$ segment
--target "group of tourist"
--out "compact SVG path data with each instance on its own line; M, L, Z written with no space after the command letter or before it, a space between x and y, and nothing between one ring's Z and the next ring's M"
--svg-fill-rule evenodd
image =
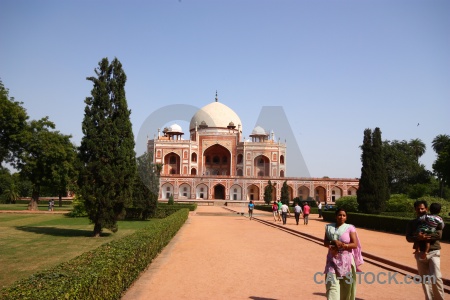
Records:
M363 263L363 259L361 249L361 245L354 226L346 223L347 215L345 209L341 208L336 210L336 222L325 225L325 235L323 245L328 248L325 270L326 278L326 293L327 299L356 299L356 285L357 281L356 272L360 272L359 266ZM417 217L409 222L407 227L406 236L407 241L413 243L414 253L419 275L422 280L422 285L426 300L444 299L444 289L441 271L440 270L440 245L439 241L442 237L442 230L444 226L444 222L439 215L441 208L440 203L434 203L430 205L430 214L427 213L428 209L427 202L423 200L419 200L414 203L414 206Z
M281 221L283 222L283 225L285 225L287 221L287 216L292 214L291 213L288 205L281 202L281 200L277 200L279 201L274 201L272 205L272 213L273 211L274 222ZM310 207L306 201L304 205L303 204L303 209L298 202L297 202L295 206L294 207L294 214L297 226L299 224L299 220L301 215L303 214L304 222L305 225L307 225L310 212Z

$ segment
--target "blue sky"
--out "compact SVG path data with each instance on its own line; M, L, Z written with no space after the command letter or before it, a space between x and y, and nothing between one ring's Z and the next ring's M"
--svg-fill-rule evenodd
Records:
M262 106L282 106L311 177L360 177L360 149L364 129L380 127L383 139L398 140L422 139L428 150L420 160L429 170L436 157L430 143L436 135L450 133L450 1L364 1L360 0L332 1L313 0L307 1L196 1L186 0L144 1L68 0L42 1L0 0L0 78L16 100L21 101L32 119L49 116L60 132L73 135L72 141L79 146L82 137L81 124L84 112L84 98L90 95L92 84L85 78L93 75L99 61L104 57L120 59L128 78L126 89L135 138L148 117L157 110L167 105L186 104L202 107L213 101L217 89L220 101L234 110L243 121L244 137L255 127ZM287 169L287 174L295 177L296 171ZM187 134L187 124L178 121ZM287 154L287 162L297 159ZM157 128L147 134L152 138ZM283 133L276 133L282 139Z

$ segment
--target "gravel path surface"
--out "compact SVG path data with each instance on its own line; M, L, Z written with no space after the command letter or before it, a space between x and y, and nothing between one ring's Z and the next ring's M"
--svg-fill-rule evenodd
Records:
M263 300L280 299L325 299L325 285L316 281L324 281L323 273L327 250L325 247L247 218L218 206L199 206L195 212L191 212L189 218L177 235L124 295L122 300L161 299L255 299ZM403 283L403 275L396 274L397 285L394 280L388 283L389 272L366 262L362 267L367 282L361 277L362 282L357 286L357 299L424 299L421 285ZM404 236L357 229L364 251L414 267L415 263L412 253L412 245L407 243ZM292 217L288 219L287 227L311 234L323 238L325 223L313 214L308 225L296 225ZM444 277L450 278L450 259L446 259L450 251L450 244L443 244L441 269ZM254 217L273 221L273 217L268 213L256 211ZM383 272L379 276L379 282L374 276Z

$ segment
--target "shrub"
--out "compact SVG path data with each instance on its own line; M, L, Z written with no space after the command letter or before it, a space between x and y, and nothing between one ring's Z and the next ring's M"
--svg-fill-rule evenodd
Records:
M395 195L391 195L390 199L386 202L386 212L404 212L408 213L410 212L414 212L414 200L408 199L407 195L401 194L393 194Z
M336 202L336 210L337 208L341 208L345 209L346 212L357 212L358 210L358 206L357 197L355 196L346 196L339 198Z
M168 205L174 205L174 200L173 195L170 195L168 201Z
M72 211L66 214L67 216L72 217L87 217L88 215L85 208L84 202L79 196L75 196L75 197L73 201L73 207Z

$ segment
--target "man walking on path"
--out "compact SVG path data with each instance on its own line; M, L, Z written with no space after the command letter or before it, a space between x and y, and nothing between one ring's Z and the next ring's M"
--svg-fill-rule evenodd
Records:
M309 207L308 202L305 202L303 209L304 223L306 225L308 225L308 221L310 212L310 205Z
M322 218L322 204L319 200L318 206L318 210L319 218Z
M302 213L302 209L300 205L299 206L299 202L297 202L294 208L294 213L297 226L299 223L300 214Z
M287 204L282 204L281 209L282 218L283 222L283 225L285 225L287 220L287 215L288 213L290 217L290 212L289 208Z
M277 204L278 206L278 220L281 221L282 209L281 210L282 204L281 200L278 200Z
M419 200L414 203L414 207L417 215L417 218L410 221L407 226L406 238L408 242L413 243L423 241L430 242L430 249L426 260L420 260L420 252L415 253L415 257L419 274L422 280L422 286L427 300L439 300L444 299L444 289L440 267L440 251L441 247L439 241L442 237L442 229L441 229L429 234L425 234L422 232L418 232L418 228L421 224L420 217L427 214L427 202L423 200Z

